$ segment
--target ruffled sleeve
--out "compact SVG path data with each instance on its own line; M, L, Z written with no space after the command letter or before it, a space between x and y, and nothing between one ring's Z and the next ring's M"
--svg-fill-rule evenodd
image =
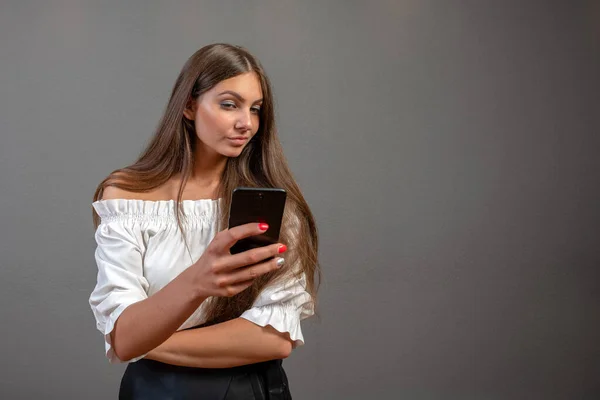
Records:
M90 296L89 303L95 316L97 329L104 335L106 355L111 363L132 362L141 359L145 355L129 360L120 360L116 355L112 346L110 335L119 316L130 305L147 298L148 282L143 275L143 249L141 237L135 228L135 220L128 218L122 218L116 213L111 211L109 201L94 203L94 207L101 218L101 222L96 231L95 236L97 244L95 255L98 270L96 286Z
M263 327L269 324L278 331L284 333L289 333L290 337L293 341L293 349L304 344L304 338L302 333L300 321L314 315L314 304L310 295L306 290L306 277L303 273L299 278L295 277L284 282L267 287L263 290L251 308L243 313L241 317Z

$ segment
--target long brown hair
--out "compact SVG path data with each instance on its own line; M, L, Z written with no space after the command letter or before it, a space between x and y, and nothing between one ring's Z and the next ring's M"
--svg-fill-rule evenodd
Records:
M221 201L219 229L227 226L232 189L240 186L253 187L277 187L287 190L287 200L280 240L288 245L285 267L256 279L251 287L233 297L216 297L209 300L206 317L207 323L220 323L238 317L249 308L266 285L288 277L306 275L307 289L316 304L317 283L321 273L318 267L318 240L316 224L312 213L289 169L275 126L273 98L270 82L258 60L242 47L219 43L203 47L191 56L184 65L174 85L169 102L152 139L137 161L128 167L114 171L100 183L94 195L94 201L101 199L105 188L110 185L131 192L145 192L158 188L175 176L182 176L175 204L178 225L183 234L181 201L184 188L192 173L195 155L193 151L197 138L193 121L188 120L183 113L190 99L195 99L222 81L250 71L257 74L263 93L263 101L260 111L258 131L239 156L227 160L218 191ZM99 226L100 218L94 210L94 226Z

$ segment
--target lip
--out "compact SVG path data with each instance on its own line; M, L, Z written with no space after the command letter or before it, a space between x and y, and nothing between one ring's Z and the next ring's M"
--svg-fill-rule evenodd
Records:
M245 144L248 140L248 137L241 136L237 136L235 137L229 137L226 139L232 143L232 144L237 145L241 145Z

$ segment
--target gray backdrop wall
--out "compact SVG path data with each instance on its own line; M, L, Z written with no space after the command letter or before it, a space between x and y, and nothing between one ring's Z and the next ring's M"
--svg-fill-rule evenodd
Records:
M274 81L280 131L289 162L319 222L323 277L319 318L304 323L307 344L285 361L296 399L600 399L599 141L600 4L596 1L186 1L180 2L2 1L0 6L0 219L1 399L63 398L92 399L115 398L124 365L109 365L87 301L96 276L91 206L93 189L110 171L132 162L154 130L182 63L199 47L215 41L242 44L258 55Z

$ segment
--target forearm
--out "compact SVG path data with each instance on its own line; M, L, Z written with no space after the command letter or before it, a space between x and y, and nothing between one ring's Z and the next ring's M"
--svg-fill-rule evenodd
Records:
M175 365L204 368L226 368L266 361L276 359L286 358L292 350L292 345L288 334L281 333L270 326L262 327L242 318L238 318L223 323L203 328L194 329L177 332L155 349L148 353L146 358Z
M111 337L115 353L122 360L128 360L146 353L158 346L170 337L200 305L205 299L195 292L185 271L155 294L147 299L131 305L125 309L118 319L112 332Z

